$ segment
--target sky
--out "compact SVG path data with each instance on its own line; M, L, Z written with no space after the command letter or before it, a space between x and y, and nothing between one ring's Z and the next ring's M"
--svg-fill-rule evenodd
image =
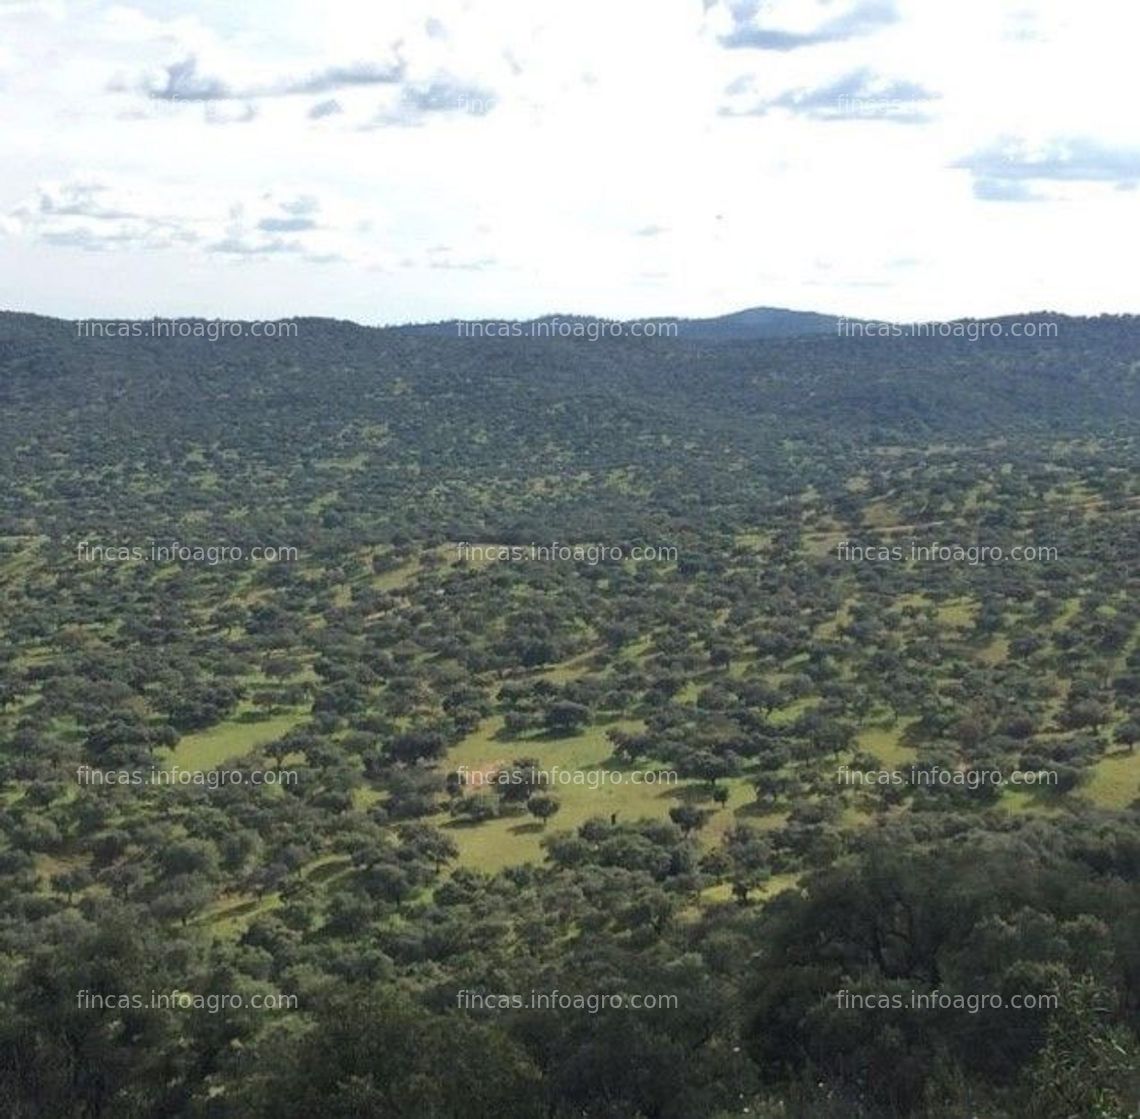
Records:
M125 3L0 0L0 308L76 318L332 316L371 324L570 313L612 318L713 315L768 305L898 321L1050 310L1076 314L1140 311L1135 262L1140 258L1140 5L1121 0L496 0L139 0Z

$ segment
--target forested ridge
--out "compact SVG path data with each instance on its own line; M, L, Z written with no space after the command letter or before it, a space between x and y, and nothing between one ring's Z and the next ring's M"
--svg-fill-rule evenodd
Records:
M1130 1119L1140 1106L1140 650L1138 640L1140 317L1049 317L1057 337L849 338L770 309L670 338L477 338L298 317L296 338L79 337L75 322L0 314L0 1109L15 1118L333 1116L871 1119ZM78 995L172 991L244 998L243 1006L95 1007ZM525 1004L532 990L575 996L651 994L668 1005L555 1009ZM80 774L176 767L203 779L169 784L94 784ZM538 788L526 774L549 768L615 780ZM474 1005L462 992L521 994L523 1006ZM938 991L959 1004L916 1009L910 996ZM1049 775L1039 784L994 783L992 773ZM520 776L480 787L470 773ZM190 549L155 560L152 546Z

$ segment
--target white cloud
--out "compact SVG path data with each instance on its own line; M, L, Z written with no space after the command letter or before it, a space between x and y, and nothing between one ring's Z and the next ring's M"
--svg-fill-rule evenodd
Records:
M1140 81L1132 58L1140 14L1115 0L959 0L714 2L581 0L573 5L536 5L526 0L409 0L398 5L205 0L179 17L161 0L111 4L0 3L0 20L18 31L0 52L0 95L5 101L5 162L0 180L0 305L67 314L212 313L229 315L330 314L370 321L574 310L607 315L704 314L759 304L800 306L884 318L993 313L1046 306L1070 311L1134 310L1135 192L1130 192L1140 137L1133 115ZM115 284L101 279L113 258Z

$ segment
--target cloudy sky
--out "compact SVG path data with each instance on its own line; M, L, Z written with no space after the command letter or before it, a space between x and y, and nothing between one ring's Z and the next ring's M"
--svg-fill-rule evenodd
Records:
M1140 257L1140 5L1114 0L269 0L0 0L0 307L74 317L330 315L369 323L572 312L610 317L716 314L763 304L896 320L1051 309L1077 313L1140 311L1135 263Z

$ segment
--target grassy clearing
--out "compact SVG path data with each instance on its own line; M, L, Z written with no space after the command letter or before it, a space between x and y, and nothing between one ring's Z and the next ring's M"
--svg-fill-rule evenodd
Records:
M642 818L667 818L669 808L677 804L677 785L630 783L627 773L623 783L573 784L552 784L548 790L561 802L561 808L545 829L530 815L503 817L475 825L448 823L443 826L460 847L459 864L490 872L518 863L542 861L545 855L540 843L545 834L574 829L593 816L608 818L616 812L618 819L625 822ZM544 770L585 771L587 781L593 771L617 772L604 766L613 753L603 727L593 726L576 736L559 739L527 738L511 741L496 740L503 721L495 716L449 753L446 767L452 770L464 765L471 771L483 771L524 756L536 758ZM637 721L612 724L616 728L632 732L644 729ZM646 770L656 766L641 765Z
M734 542L738 547L742 547L752 551L759 551L770 544L772 534L762 531L751 531L749 532L738 532L734 538Z
M651 649L653 642L651 636L647 635L638 638L627 645L621 650L620 655L623 659L636 660L644 658Z
M795 889L799 883L799 875L792 873L774 874L761 886L752 890L749 895L749 900L753 905L758 901L765 901L786 890ZM723 904L734 902L731 883L725 882L703 889L699 896L700 906ZM700 915L701 907L690 907L682 911L682 918L696 919Z
M973 627L978 610L978 604L970 598L960 598L946 601L939 605L937 612L937 620L939 624L951 628L965 629Z
M307 716L301 710L296 710L248 722L230 719L206 730L184 736L166 756L165 762L189 771L206 771L216 768L228 759L241 757L285 734L299 724Z
M884 768L900 770L907 768L914 763L918 753L913 749L900 743L902 736L910 721L901 721L890 727L871 727L860 732L857 736L858 749L873 755L883 764Z
M745 653L734 656L732 661L727 670L729 678L738 680L746 677L750 670L757 660L755 655Z
M1079 790L1098 806L1116 809L1126 808L1140 796L1140 751L1129 754L1121 752L1114 753L1100 760L1092 769L1091 780Z
M589 818L617 816L619 822L668 818L669 809L689 798L711 812L710 820L695 837L706 848L719 843L724 833L741 822L763 830L782 825L787 815L779 812L761 814L754 809L754 791L747 778L731 778L720 783L730 794L725 807L714 805L703 782L686 780L673 783L633 784L627 779L619 784L553 784L549 790L562 804L545 829L529 815L503 817L478 824L448 823L442 825L459 846L459 865L491 873L510 865L542 862L546 855L540 843L545 835L577 828ZM603 727L592 726L579 735L562 739L523 739L503 742L495 737L503 723L495 716L448 753L447 768L483 772L524 756L537 758L542 769L583 770L588 774L601 770L616 772L605 765L613 753ZM643 729L639 722L623 722L612 725L629 733ZM653 764L639 763L639 769L655 769Z
M870 528L888 528L897 526L901 515L885 500L879 499L866 504L863 509L862 524Z
M756 805L754 788L747 777L736 777L724 780L718 783L729 790L729 799L723 808L703 799L699 800L700 806L714 811L707 824L697 835L702 846L707 849L717 845L728 831L739 825L746 825L759 831L765 831L783 826L787 818L787 813L782 811L761 811ZM689 783L689 788L697 789L701 783Z
M580 678L590 672L590 666L598 650L589 650L570 659L538 672L536 676L554 683L563 683Z
M280 895L274 892L266 894L262 900L250 895L221 895L215 901L194 924L200 926L207 926L214 935L221 939L235 940L245 933L254 919L280 906L282 902Z
M364 786L352 790L352 799L354 810L365 811L386 798L384 793L370 786Z
M691 680L684 685L676 694L673 701L680 704L694 705L700 693L706 685L702 680Z
M806 712L819 704L820 700L818 696L804 696L786 705L772 710L769 717L771 723L777 725L786 725L792 723Z
M399 589L411 582L420 570L420 566L418 562L391 569L374 576L371 580L371 585L377 590L386 592Z
M1007 662L1010 645L1007 638L1000 636L994 638L991 642L978 652L977 657L982 663L992 666Z

